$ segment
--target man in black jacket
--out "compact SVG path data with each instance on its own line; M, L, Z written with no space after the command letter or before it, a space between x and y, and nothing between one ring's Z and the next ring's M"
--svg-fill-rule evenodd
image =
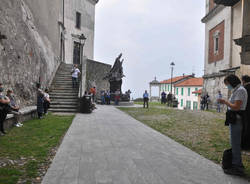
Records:
M242 82L244 86L247 91L248 95L248 98L246 110L244 117L243 126L242 135L242 139L241 143L242 149L247 150L249 150L250 148L250 76L246 75L245 75L243 76L242 77Z

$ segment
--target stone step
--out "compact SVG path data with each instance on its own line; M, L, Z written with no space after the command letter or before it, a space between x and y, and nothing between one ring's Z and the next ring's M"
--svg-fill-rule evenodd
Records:
M53 98L55 99L51 99L51 103L55 102L58 103L56 102L65 103L73 103L71 104L76 103L80 102L79 101L79 99L65 99Z
M52 112L78 112L78 109L56 109L50 108L49 111Z
M72 102L73 101L68 102L54 101L53 102L52 100L51 105L73 105L78 106L78 101Z
M73 88L72 88L72 84L70 85L53 85L52 84L51 89L59 89L63 90L64 89L66 90L71 89L75 89ZM75 87L76 91L80 90L77 88L76 88Z
M78 99L78 97L76 96L65 96L61 95L58 95L54 96L50 96L51 99Z
M71 77L69 78L55 78L53 82L61 82L68 81L72 82L72 78Z
M71 84L72 86L72 81L68 80L70 81L62 81L58 82L60 81L55 82L55 80L52 84L56 85L67 84L65 85Z
M78 98L78 95L67 95L57 94L55 95L50 95L50 98L53 99L61 98L72 99Z
M71 78L72 77L71 73L59 73L55 75L57 76L55 77L64 77Z
M78 109L78 105L51 105L50 108L55 109Z
M60 92L56 91L58 92L51 91L53 92L48 93L53 96L56 95L67 95L65 96L70 95L78 96L78 92L69 92L65 91L67 92L63 91L58 91Z
M66 89L54 89L49 91L51 92L49 93L67 93L78 94L78 90Z

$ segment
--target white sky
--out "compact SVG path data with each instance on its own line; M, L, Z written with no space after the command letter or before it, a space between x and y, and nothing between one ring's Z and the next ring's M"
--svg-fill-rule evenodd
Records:
M197 77L203 76L204 60L204 47L205 31L204 24L201 23L201 19L205 14L205 0L183 0L179 1L175 0L102 0L97 4L96 11L95 46L95 60L110 64L114 63L116 57L122 52L124 60L123 68L126 76L123 80L123 91L130 89L134 98L141 97L144 91L149 89L149 83L156 76L159 81L170 78L171 73L170 64L172 61L175 63L174 76L185 74L195 73Z

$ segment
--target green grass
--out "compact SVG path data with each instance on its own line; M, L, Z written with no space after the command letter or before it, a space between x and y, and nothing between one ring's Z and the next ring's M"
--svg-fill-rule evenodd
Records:
M50 114L44 119L40 120L36 119L28 121L23 123L25 125L21 128L14 128L5 136L0 137L0 161L6 160L12 160L18 162L10 165L7 161L7 165L4 167L0 167L0 184L15 184L19 178L25 179L29 183L38 176L38 169L41 164L45 163L49 153L51 149L55 147L59 144L62 137L70 126L74 116L58 116ZM21 162L24 164L19 164Z
M152 106L148 109L138 108L118 108L125 112L143 123L180 143L203 156L217 163L221 163L222 154L224 150L230 148L229 139L229 132L228 127L224 126L224 120L225 116L221 113L218 113L206 111L189 111L166 108L160 108L156 106ZM250 160L249 156L243 154L243 161L246 168L246 172L248 179L250 176Z
M159 102L149 102L149 107L162 106L168 106L166 104L162 104ZM134 104L143 105L143 102L134 102Z

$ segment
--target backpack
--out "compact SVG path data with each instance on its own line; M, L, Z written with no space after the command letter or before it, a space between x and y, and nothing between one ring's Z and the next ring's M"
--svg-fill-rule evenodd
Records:
M222 168L224 169L228 169L232 167L232 149L228 149L223 152L222 163Z

